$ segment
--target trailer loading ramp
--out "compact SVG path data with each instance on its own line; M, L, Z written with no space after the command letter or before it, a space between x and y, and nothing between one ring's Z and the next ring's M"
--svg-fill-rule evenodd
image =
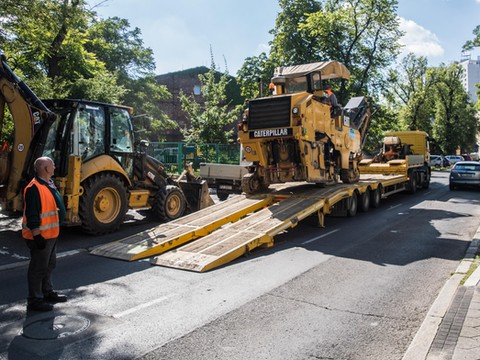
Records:
M202 272L225 264L243 255L260 246L272 246L274 236L287 229L296 226L299 221L317 212L320 224L323 225L325 215L330 214L334 205L338 202L351 196L354 191L363 194L367 189L371 191L390 188L391 190L381 192L383 198L400 190L395 187L406 181L406 176L396 175L363 174L357 184L341 184L320 188L312 184L290 185L286 187L285 184L270 193L248 197L244 195L237 195L230 199L176 220L118 241L96 247L91 252L91 254L126 260L133 260L160 255L152 260L152 264ZM181 247L178 247L190 241L192 242Z
M290 189L278 192L272 195L278 200L268 207L251 214L235 223L220 229L208 235L181 247L160 255L153 259L152 264L200 272L207 271L230 262L257 247L263 246L267 247L273 245L273 237L286 229L296 226L299 221L320 210L327 206L331 206L351 194L356 187L344 184L333 187L319 188L309 184L297 188L293 191Z
M121 240L101 245L92 249L90 254L131 261L148 257L162 253L199 237L204 236L224 225L230 222L234 222L252 212L269 205L274 201L273 198L262 196L246 197L238 195L228 200L201 210L167 223L162 224L152 229L133 235Z

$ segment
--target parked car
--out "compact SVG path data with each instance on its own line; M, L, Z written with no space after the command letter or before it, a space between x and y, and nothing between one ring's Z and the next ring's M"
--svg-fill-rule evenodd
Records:
M450 164L450 162L442 155L430 155L430 166L435 167L448 167Z
M445 157L449 162L452 165L459 161L463 161L465 160L462 156L454 155L446 155Z
M473 186L480 187L480 162L474 161L457 161L453 166L450 172L449 180L449 184L450 190L454 190L458 187L465 186Z

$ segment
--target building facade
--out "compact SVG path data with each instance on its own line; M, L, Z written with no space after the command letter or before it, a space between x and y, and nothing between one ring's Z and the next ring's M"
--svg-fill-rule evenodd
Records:
M480 84L480 55L476 60L472 60L468 58L461 61L459 64L464 70L462 81L464 86L465 90L469 93L470 99L473 103L477 103L478 99L477 91L479 91L478 84Z
M211 69L203 66L160 75L156 77L158 83L166 86L168 90L173 96L169 99L161 101L161 108L167 116L178 124L179 129L167 130L163 135L167 142L180 142L184 141L183 136L180 129L191 127L190 121L186 115L181 109L180 94L183 90L184 94L193 96L194 100L202 106L204 102L201 92L202 85L199 79L199 75L207 73ZM240 95L240 89L234 77L231 77L231 80L226 90L227 96L227 101L231 102L232 106L242 104L243 100ZM225 130L237 129L234 123L230 128ZM222 73L216 74L220 77Z

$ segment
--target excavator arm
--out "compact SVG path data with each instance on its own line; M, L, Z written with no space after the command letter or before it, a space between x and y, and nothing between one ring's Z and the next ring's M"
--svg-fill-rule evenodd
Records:
M0 53L0 134L3 130L7 106L13 119L14 129L13 136L8 143L0 144L0 203L2 210L13 211L23 211L23 189L26 184L33 176L33 161L42 154L49 127L56 120L56 115L49 110L28 86L15 75L6 62L5 56Z

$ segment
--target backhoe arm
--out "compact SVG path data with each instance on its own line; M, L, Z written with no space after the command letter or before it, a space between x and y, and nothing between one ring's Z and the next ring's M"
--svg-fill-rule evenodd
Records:
M0 186L0 204L3 210L14 211L23 211L23 188L33 175L32 166L34 160L42 154L49 127L44 125L53 123L56 117L41 101L25 83L19 79L6 63L4 54L0 54L0 132L4 126L4 113L6 104L13 119L14 133L9 145L0 146Z

